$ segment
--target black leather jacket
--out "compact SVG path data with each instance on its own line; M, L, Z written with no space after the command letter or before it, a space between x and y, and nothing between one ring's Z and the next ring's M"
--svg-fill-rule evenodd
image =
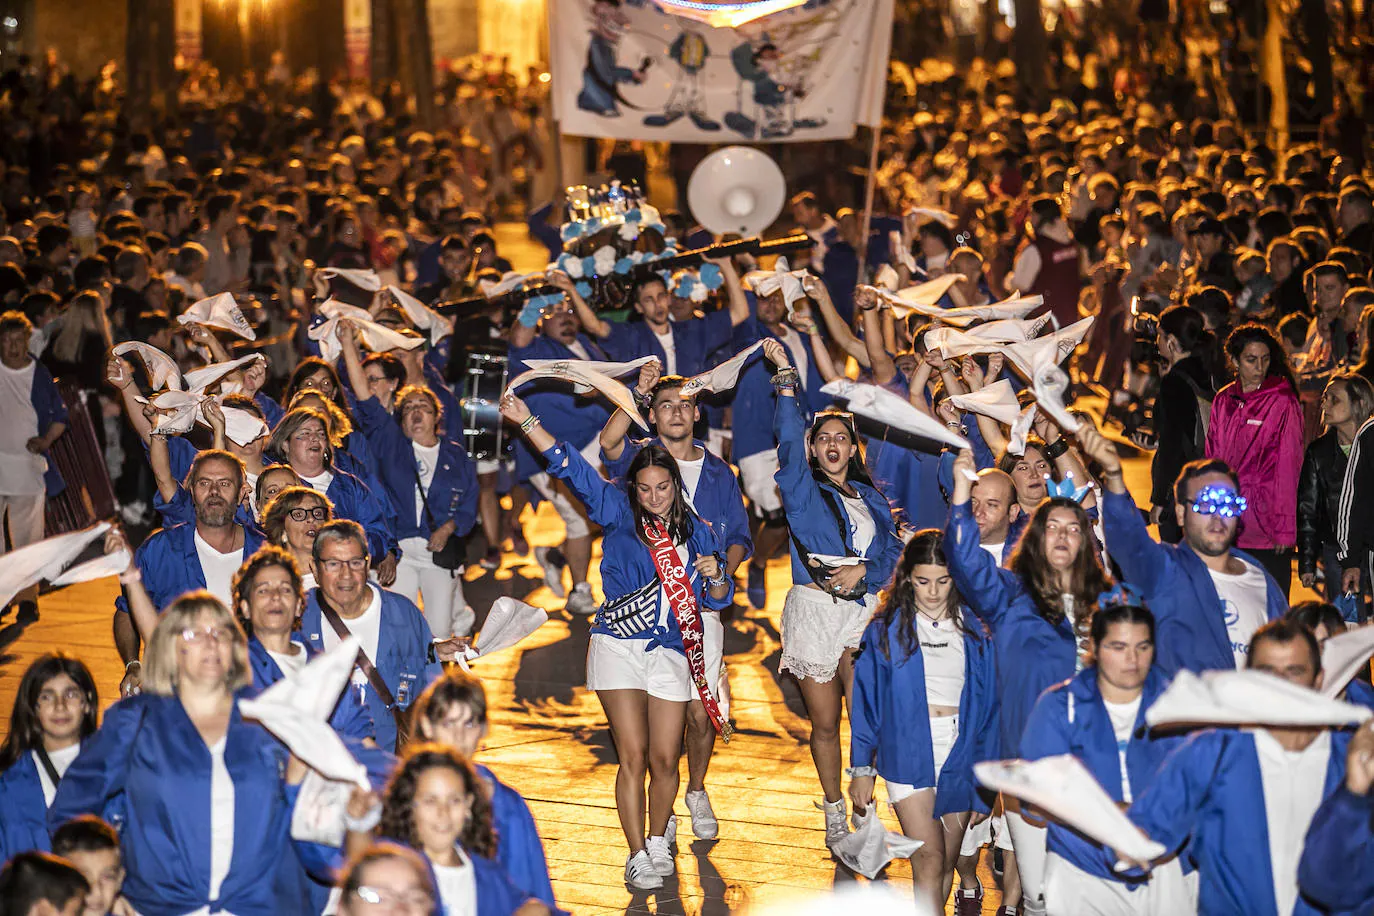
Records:
M1338 515L1342 486L1349 458L1340 447L1335 430L1329 430L1307 446L1300 474L1297 497L1297 541L1299 565L1299 574L1315 573L1318 561L1324 548L1336 545L1335 522Z

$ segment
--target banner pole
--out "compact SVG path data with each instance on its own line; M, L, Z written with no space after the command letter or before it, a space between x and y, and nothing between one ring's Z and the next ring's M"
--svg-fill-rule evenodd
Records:
M860 249L857 253L858 259L858 273L860 281L864 282L864 272L867 266L868 243L876 186L876 175L879 140L881 133L881 116L877 125L871 128L872 134L870 147L864 207L861 226Z

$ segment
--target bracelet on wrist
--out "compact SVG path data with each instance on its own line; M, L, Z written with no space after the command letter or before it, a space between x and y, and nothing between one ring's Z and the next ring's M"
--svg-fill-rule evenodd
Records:
M631 389L631 395L638 406L644 409L649 409L652 405L652 393L642 393L635 389Z
M1069 445L1066 439L1061 436L1053 442L1047 444L1044 449L1044 454L1047 459L1051 460L1055 460L1064 455L1068 452Z
M520 423L519 427L521 434L527 434L534 428L540 425L540 421L537 415L532 414Z
M382 804L378 802L362 816L356 818L345 811L345 827L349 832L368 833L380 822L382 814Z
M878 774L875 767L870 766L861 766L857 767L849 767L844 770L845 774L851 778L868 777L876 777Z
M141 659L133 659L126 664L125 672L128 673L129 669L136 665L137 665L141 668Z
M800 379L798 369L788 366L778 370L779 371L772 376L771 381L775 390L780 391L784 389L794 389L798 386Z

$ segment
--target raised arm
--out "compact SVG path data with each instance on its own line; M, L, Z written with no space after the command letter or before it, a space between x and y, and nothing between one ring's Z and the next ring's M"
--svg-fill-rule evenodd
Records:
M362 362L362 358L357 342L355 328L351 320L345 319L339 323L337 335L343 352L343 360L348 380L356 397L361 400L369 396L369 388Z
M1126 581L1149 596L1154 593L1164 574L1168 549L1153 540L1149 534L1144 520L1125 486L1120 460L1114 445L1086 422L1081 425L1077 436L1085 454L1097 462L1103 472L1104 497L1101 513L1107 549L1120 568Z
M149 641L158 622L159 613L142 582L142 574L122 530L117 527L112 527L105 537L104 550L107 555L123 550L130 552L130 560L126 569L118 575L119 581L122 586L132 620L139 636L145 645Z
M147 445L153 424L144 416L143 405L136 400L140 392L134 381L131 364L118 355L110 354L106 366L106 378L110 385L118 391L125 415L133 428L145 444Z
M610 416L599 437L599 443L605 459L609 462L618 461L624 453L625 443L632 421L624 411L617 408ZM640 368L639 379L633 391L640 396L646 396L652 391L660 376L661 367L655 358Z
M803 281L803 289L809 298L813 300L820 311L827 331L846 353L854 358L863 366L868 367L868 355L863 344L858 340L836 310L823 281L813 275L808 274Z
M862 312L864 321L864 343L875 383L886 386L896 375L897 371L894 359L886 347L881 327L878 297L872 288L860 285L855 294L855 306Z
M531 413L524 401L512 394L507 394L501 399L500 408L503 416L520 430L533 449L543 454L548 464L548 473L565 481L587 508L590 519L605 528L613 524L627 524L631 519L627 499L620 489L600 476L586 461L576 449L559 442L543 427L537 416Z
M735 267L731 257L706 259L707 263L717 266L722 272L727 298L728 309L732 326L737 326L749 318L750 314L748 303L739 274Z
M972 514L971 503L972 482L965 472L974 472L974 464L971 452L962 449L954 463L950 511L944 544L949 569L959 593L989 628L995 631L1019 589L1015 574L997 566L990 553L981 547L980 533Z
M548 282L563 291L571 303L578 320L586 331L599 339L603 339L609 336L612 330L611 324L599 318L577 291L574 282L566 273L560 270L551 270L546 275Z
M172 471L169 445L165 434L150 434L148 441L148 457L158 491L164 503L172 503L176 497L179 485ZM156 415L156 409L151 405L142 405L145 418Z

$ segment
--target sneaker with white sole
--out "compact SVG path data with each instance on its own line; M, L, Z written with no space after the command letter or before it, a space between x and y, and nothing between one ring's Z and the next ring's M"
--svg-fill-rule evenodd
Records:
M832 846L849 835L850 831L847 820L846 804L844 798L834 802L816 803L816 807L824 812L825 822L825 841L827 846Z
M642 850L627 857L624 875L626 883L633 888L641 890L651 890L663 887L663 879L656 870L647 850Z
M665 830L664 836L669 845L670 850L676 855L677 851L677 833L678 827L676 814L672 813L669 818Z
M704 789L699 791L687 791L683 797L690 814L693 833L699 839L707 840L714 839L718 836L718 822L711 805L708 793Z
M598 608L589 583L584 582L576 584L564 607L568 613L577 616L592 616L596 614Z
M675 864L668 840L665 836L656 837L650 836L646 842L646 851L651 861L654 871L660 876L664 877L671 876L675 871Z
M534 557L543 570L545 582L555 596L561 598L565 597L567 593L563 585L562 578L563 571L567 564L561 552L557 548L543 547L537 547L534 551Z

